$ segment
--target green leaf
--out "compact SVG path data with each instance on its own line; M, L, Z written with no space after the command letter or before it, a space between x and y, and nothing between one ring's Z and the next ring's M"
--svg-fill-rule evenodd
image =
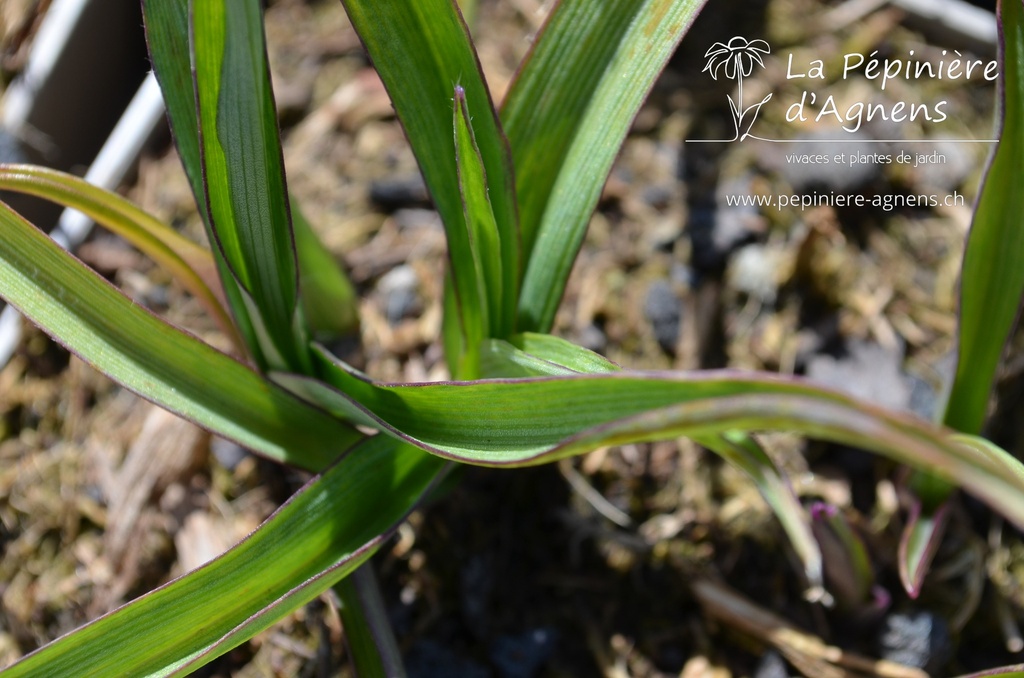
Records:
M581 373L598 373L616 371L622 368L616 364L595 352L583 348L561 338L546 334L525 332L510 337L509 342L520 350L543 360L553 362Z
M1024 289L1024 224L1024 199L1019 187L1021 158L1024 154L1024 12L1016 0L1000 4L999 81L999 142L990 160L966 244L960 283L960 317L957 367L943 416L944 424L969 435L979 433L984 425L994 378L1004 347L1018 316ZM914 472L909 482L917 504L901 538L900 563L901 579L912 597L918 592L947 520L946 504L954 489L951 485L924 472Z
M1024 664L1014 665L980 671L962 675L958 678L1024 678Z
M399 650L372 565L370 561L334 586L340 600L340 611L346 644L353 669L359 678L388 678L406 675Z
M457 256L452 250L453 272L457 279L467 273L480 289L486 312L486 336L508 336L514 319L515 299L506 304L503 298L503 278L500 236L488 194L485 168L474 136L464 90L461 86L456 86L454 100L454 132L457 171L467 227L468 253Z
M310 372L305 327L298 302L298 274L276 114L267 61L260 2L252 0L225 3L199 2L192 3L192 50L198 103L200 144L210 221L216 242L240 286L266 367Z
M550 361L517 348L512 344L503 340L489 339L482 346L480 363L482 376L486 379L580 374L579 370L572 369L556 361Z
M174 328L137 305L0 202L0 295L77 355L134 392L206 428L269 457L314 470L323 468L360 437L354 429L303 403L243 365L188 334Z
M221 327L236 343L244 351L234 325L227 314L212 255L208 250L194 243L115 193L91 185L77 177L53 170L26 165L0 165L0 189L20 192L37 196L82 212L98 223L127 240L165 269L204 305Z
M274 380L331 412L377 428L445 458L488 466L521 466L545 462L589 451L599 446L684 436L719 434L729 431L788 430L872 450L901 462L927 469L968 489L1018 524L1024 526L1024 485L1018 461L997 459L949 439L946 431L910 416L886 411L801 380L719 371L688 373L618 372L592 375L400 385L377 384L318 349L314 354L327 384L296 375L274 374Z
M1000 139L987 171L967 241L960 282L960 320L957 370L944 418L945 425L972 435L980 432L984 423L995 374L1005 344L1019 312L1024 290L1024 195L1021 189L1021 160L1024 156L1024 8L1019 0L1000 3L1000 58L999 101Z
M468 117L483 166L487 191L500 241L500 258L487 263L500 266L502 283L502 313L491 320L502 336L512 331L521 273L520 249L511 156L467 31L453 0L342 0L351 20L390 95L446 229L449 243L457 242L468 232L457 168L455 143L452 132L452 92L457 84L464 93L463 115ZM460 269L469 263L452 255L452 265Z
M730 431L720 435L692 436L695 441L748 474L787 532L798 556L801 560L809 586L807 597L812 600L829 601L830 597L825 590L822 574L822 556L811 530L809 519L794 491L776 466L753 437L742 432ZM618 371L619 367L598 354L551 335L525 333L511 338L522 350L514 348L511 343L498 340L489 341L482 361L491 371L491 376L553 376L578 373L606 373Z
M209 242L216 243L216 237L211 224L203 176L198 125L198 117L190 56L189 33L189 0L142 0L143 16L153 69L161 88L176 146L203 220ZM260 354L255 332L242 299L242 292L220 248L214 247L213 254L221 284L239 333L243 337L248 352L259 363L266 363Z
M572 266L603 185L634 118L657 77L705 0L564 0L555 6L502 106L502 118L513 153L523 246L527 262L519 303L518 330L548 332Z
M805 595L809 600L831 602L831 597L824 588L822 555L811 529L809 517L796 494L782 473L755 439L747 433L736 431L727 431L721 435L694 436L695 441L746 473L754 483L761 495L779 520L804 568L804 573L810 588Z
M848 609L862 608L867 602L875 580L873 568L866 546L861 538L835 506L822 502L817 502L810 507L813 532L824 554L825 572L830 587L839 599L842 605Z
M160 85L177 149L204 221L208 223L207 207L203 182L198 123L190 59L189 32L189 0L143 0L142 4L146 35L155 74ZM212 233L208 233L212 242Z
M898 566L901 583L910 597L916 599L922 590L923 582L939 546L947 523L949 503L945 502L936 508L924 508L920 500L915 498L911 507L906 526L902 532L898 550Z
M479 349L474 350L467 341L467 330L459 299L456 292L451 270L447 270L444 277L442 302L443 306L441 336L445 356L451 373L455 375L461 375L467 373L475 373L479 371Z
M445 466L442 461L388 438L379 436L362 443L320 476L315 477L251 535L222 556L33 653L7 670L8 676L165 676L186 674L245 641L325 591L369 558L386 536L429 491Z
M301 299L305 316L316 339L323 342L328 338L341 337L356 332L359 326L358 299L353 285L297 206L293 196L291 209L300 274Z

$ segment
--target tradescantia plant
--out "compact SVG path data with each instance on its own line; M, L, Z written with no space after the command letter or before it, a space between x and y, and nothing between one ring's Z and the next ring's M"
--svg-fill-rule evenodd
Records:
M696 0L563 0L555 5L500 110L493 106L466 26L453 0L342 0L391 97L443 222L449 246L442 341L454 381L425 384L380 384L334 357L315 337L352 319L352 289L289 203L258 1L143 0L147 37L176 142L213 246L200 249L118 197L56 172L25 166L0 166L0 188L32 193L80 210L124 236L175 274L235 339L238 357L230 357L141 309L4 205L0 205L0 295L78 355L140 395L268 458L317 474L252 535L218 558L39 650L8 669L11 675L181 675L222 654L337 584L353 658L360 675L402 675L401 662L385 624L366 562L401 520L436 487L452 462L511 467L544 463L606 445L687 436L749 473L779 517L801 558L810 595L825 600L820 553L807 515L751 432L787 430L872 450L965 489L1024 527L1024 465L978 436L1001 348L1009 335L1024 286L1020 193L1013 188L1024 147L1021 113L1024 100L1024 7L1016 0L1003 5L1002 140L993 158L968 244L961 295L960 365L944 427L877 407L798 379L738 372L659 373L630 371L549 334L576 253L619 146L650 87L704 2Z

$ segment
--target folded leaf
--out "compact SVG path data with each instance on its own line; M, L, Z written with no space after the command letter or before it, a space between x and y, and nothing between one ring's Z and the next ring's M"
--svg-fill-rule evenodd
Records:
M820 548L812 532L809 517L792 487L761 446L751 435L738 431L727 431L719 435L694 436L695 441L747 474L754 483L761 495L779 520L803 566L809 588L805 595L808 600L830 604L833 598L825 589L823 577L823 560Z
M462 277L468 277L480 290L478 303L484 310L485 336L506 336L512 327L503 321L506 316L511 322L515 299L506 304L503 295L503 281L500 236L488 193L486 171L474 135L464 89L456 85L454 100L454 133L457 171L467 230L460 247L463 251L457 255L453 243L449 240L454 275L457 282Z
M189 0L142 0L143 16L153 69L161 89L175 143L204 224L209 242L215 243L216 239L211 226L203 179L198 128L198 120L191 66L189 40ZM247 355L259 363L266 363L259 352L252 324L246 313L238 284L219 248L214 247L212 252L222 288L237 329L245 343Z
M1024 526L1024 485L1018 461L997 459L951 440L945 430L906 415L889 412L804 381L724 371L686 373L619 372L604 374L400 385L377 384L318 349L314 354L326 383L295 375L276 373L272 379L335 414L374 427L443 457L487 466L521 466L545 462L589 451L599 446L684 436L699 436L733 431L788 430L860 447L918 467L924 467L967 488L1018 524Z
M898 566L901 583L910 597L915 599L920 595L925 577L943 536L948 519L949 503L945 502L934 508L924 509L920 500L915 499L910 509L906 525L900 539L898 551Z
M501 337L512 332L521 273L520 248L511 157L466 27L453 0L341 0L389 94L409 140L445 228L450 243L461 238L467 229L456 164L456 151L452 131L452 92L456 85L464 92L465 112L472 125L472 133L478 149L500 245L500 267L502 283L502 315L492 320ZM453 260L453 266L464 267L466 262Z
M193 2L191 43L199 118L199 135L205 194L215 246L219 248L239 284L259 348L268 368L309 371L306 330L298 300L298 274L274 99L271 87L263 30L261 2L253 0L225 3Z
M746 433L731 431L720 435L692 436L694 440L746 473L779 519L803 565L809 588L807 598L826 603L832 600L824 587L821 553L812 533L808 515L788 482L757 441ZM547 376L580 373L608 373L621 369L598 354L551 335L526 333L511 338L524 350L515 349L510 343L495 339L489 342L482 361L491 368L492 376Z
M526 332L509 337L509 343L526 353L547 361L554 362L578 372L585 373L596 373L616 371L622 368L598 353L583 348L561 338L546 334Z
M858 609L866 604L875 580L872 564L866 547L863 541L835 506L822 502L817 502L810 507L813 533L824 554L825 573L831 589L847 609Z

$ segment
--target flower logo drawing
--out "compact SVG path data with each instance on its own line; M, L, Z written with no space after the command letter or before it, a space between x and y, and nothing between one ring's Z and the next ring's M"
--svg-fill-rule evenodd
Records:
M766 41L760 39L748 40L740 36L735 36L726 43L717 42L709 48L705 55L707 62L703 72L709 72L716 81L722 72L727 79L735 79L738 85L737 100L728 95L736 132L732 141L746 139L750 134L750 130L761 108L772 97L770 93L759 102L743 109L743 78L751 75L755 64L763 68L764 64L762 56L770 53L770 47Z

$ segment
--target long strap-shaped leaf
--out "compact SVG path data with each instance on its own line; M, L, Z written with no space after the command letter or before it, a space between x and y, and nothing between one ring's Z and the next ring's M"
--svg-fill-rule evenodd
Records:
M465 241L468 232L456 166L456 152L452 126L453 94L457 85L461 89L455 109L468 115L483 166L487 192L500 244L500 258L485 263L500 268L502 312L490 322L499 338L512 333L521 272L520 248L510 154L465 25L453 0L342 0L351 20L390 95L446 229L449 243ZM468 257L452 255L454 272L473 274L473 263Z
M957 369L944 420L947 425L963 433L978 434L983 426L995 374L1003 349L1020 310L1024 292L1024 100L1024 9L1020 0L1003 0L999 6L1001 76L999 82L1000 139L987 171L967 240L960 282L960 319Z
M705 0L562 0L554 8L503 104L501 117L512 148L526 266L519 306L518 331L549 331L567 279L607 174L634 118L653 83Z
M256 0L223 3L182 0L145 0L143 7L152 59L167 105L178 147L217 255L218 266L232 310L253 356L261 367L309 370L305 327L298 302L298 276L278 130L262 26L262 7Z
M272 458L314 470L323 468L360 437L354 429L299 401L242 364L188 334L165 323L130 300L6 206L0 202L0 295L80 357L138 394L206 428Z
M211 253L157 220L117 194L94 186L75 176L49 169L26 165L0 165L0 189L22 192L44 198L82 212L100 224L129 241L165 269L192 294L199 299L227 333L237 342L236 330L227 313Z
M189 0L143 0L142 5L147 39L154 72L160 85L177 149L201 214L209 242L216 242L208 210L201 158L197 110L190 58L189 27ZM232 272L220 248L214 247L213 256L226 298L237 328L245 342L247 351L257 364L265 365L266 361L260 353L257 337L244 303L238 281Z
M220 557L26 657L7 671L8 676L181 676L233 648L326 590L371 556L392 528L421 500L441 473L443 462L392 439L380 435L360 445L321 476L316 477L245 540Z
M886 411L806 382L736 372L660 373L622 372L596 375L402 385L378 385L319 350L316 355L326 383L294 375L274 374L273 379L334 413L383 430L441 456L480 465L511 466L535 464L589 451L599 446L691 435L717 434L735 430L788 430L861 447L936 473L967 488L1018 524L1024 526L1024 479L1015 460L994 458L950 440L946 431L912 417Z
M238 0L231 2L200 2L191 2L192 56L199 115L199 136L208 211L216 241L239 282L267 367L308 371L307 337L298 302L298 275L279 134L264 40L261 3L257 0Z
M999 4L999 56L1001 71L998 83L999 142L988 166L966 243L960 283L959 333L957 369L944 412L939 414L946 426L971 435L982 431L999 359L1017 318L1024 295L1024 191L1020 190L1024 167L1024 11L1019 0L1007 0ZM918 595L950 514L945 507L953 491L952 486L925 473L915 472L908 483L916 496L900 545L900 575L905 588L914 598Z

